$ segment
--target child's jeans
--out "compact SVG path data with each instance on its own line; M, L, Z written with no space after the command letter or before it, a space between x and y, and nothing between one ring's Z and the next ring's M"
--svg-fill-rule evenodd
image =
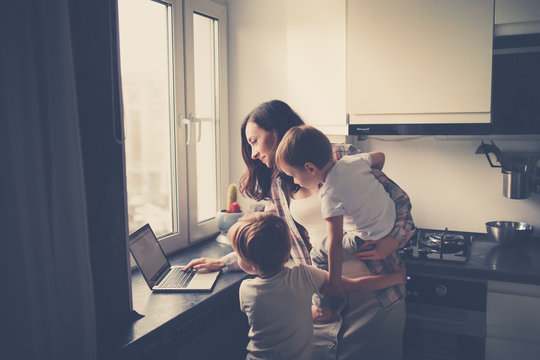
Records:
M328 260L328 254L329 242L327 237L321 242L320 246L314 246L310 253L313 265L322 270L328 271L329 267ZM313 305L323 308L330 308L334 313L340 310L344 304L345 300L345 297L340 295L320 295L314 294L312 300ZM356 259L353 254L359 251L363 242L360 238L352 233L345 233L342 238L343 254L343 261Z

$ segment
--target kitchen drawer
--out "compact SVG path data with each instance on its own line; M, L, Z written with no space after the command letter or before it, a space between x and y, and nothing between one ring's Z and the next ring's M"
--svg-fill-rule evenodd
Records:
M489 281L488 286L486 320L487 337L522 342L537 343L540 338L540 286L493 281Z

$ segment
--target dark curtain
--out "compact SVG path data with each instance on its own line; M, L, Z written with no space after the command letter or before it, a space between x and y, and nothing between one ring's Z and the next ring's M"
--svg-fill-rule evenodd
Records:
M121 344L123 332L130 321L131 309L127 239L126 195L118 57L116 0L98 0L84 1L56 0L40 1L27 0L23 1L1 1L0 6L0 129L1 191L0 208L2 228L1 243L2 308L5 315L0 322L1 336L0 359L89 359L109 359L115 348Z
M121 334L129 321L131 306L127 241L128 234L123 137L123 123L121 115L121 92L119 71L117 9L116 0L94 0L90 1L71 1L69 5L78 103L85 176L91 259L95 288L96 322L99 359L106 359L121 339Z

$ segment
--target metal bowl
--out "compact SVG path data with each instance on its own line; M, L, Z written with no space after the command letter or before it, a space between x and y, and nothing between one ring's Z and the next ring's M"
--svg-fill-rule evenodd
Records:
M492 221L490 222L486 222L486 227L488 238L503 245L507 246L517 245L525 241L531 237L534 230L534 226L523 222L503 221Z

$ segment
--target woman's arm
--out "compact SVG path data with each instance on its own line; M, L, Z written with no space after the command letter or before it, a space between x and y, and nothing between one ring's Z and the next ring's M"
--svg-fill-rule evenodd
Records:
M234 252L232 252L218 259L212 258L200 258L191 260L186 266L185 269L186 270L192 267L203 272L212 271L223 269L230 271L237 271L241 269L238 263L238 255Z
M225 261L221 259L204 258L192 259L185 267L184 270L192 268L202 271L213 271L220 270L226 266Z

